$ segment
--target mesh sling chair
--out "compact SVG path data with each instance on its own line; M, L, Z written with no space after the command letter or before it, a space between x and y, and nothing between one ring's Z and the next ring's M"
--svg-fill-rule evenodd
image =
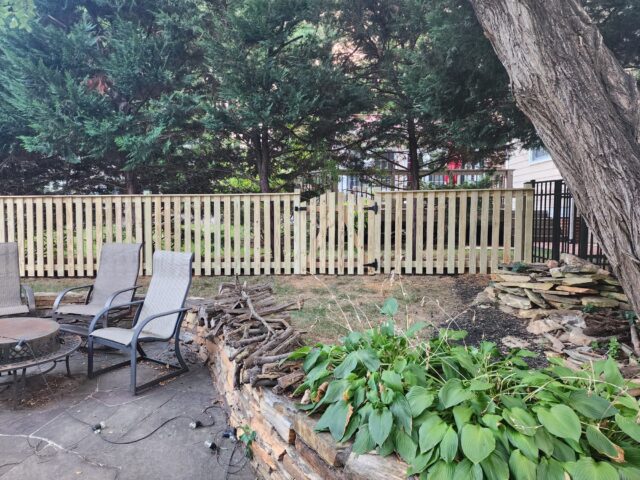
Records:
M25 285L21 285L20 280L18 249L17 243L13 242L7 243L0 243L0 316L15 315L22 315L35 311L35 298L31 287Z
M180 328L187 309L184 305L191 283L193 253L157 251L153 257L153 272L149 288L144 300L130 302L129 306L139 306L131 328L108 327L94 330L102 315L106 315L110 308L106 308L94 318L90 325L87 345L88 349L88 375L91 379L96 375L130 364L130 390L135 396L139 391L186 372L188 368L181 355L179 347ZM147 342L169 342L173 338L175 342L175 354L179 363L178 365L168 365L173 371L138 387L136 381L136 368L138 360L146 360L167 366L167 362L148 357L140 344ZM98 344L128 352L131 359L94 371L93 366L94 344Z
M135 291L140 286L136 286L139 267L141 244L106 243L102 247L98 272L94 284L69 288L60 293L55 300L52 310L52 318L61 324L61 330L72 333L87 336L89 332L88 326L91 320L106 308L116 315L122 314L127 312ZM65 296L71 291L88 289L85 304L61 304ZM104 314L101 326L108 327L108 317Z

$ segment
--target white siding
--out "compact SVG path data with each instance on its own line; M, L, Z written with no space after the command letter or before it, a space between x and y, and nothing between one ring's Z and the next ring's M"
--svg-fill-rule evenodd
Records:
M531 164L530 161L529 150L520 148L517 148L510 154L506 163L506 168L513 169L513 188L521 188L525 182L533 180L539 181L550 180L557 180L562 178L552 159Z

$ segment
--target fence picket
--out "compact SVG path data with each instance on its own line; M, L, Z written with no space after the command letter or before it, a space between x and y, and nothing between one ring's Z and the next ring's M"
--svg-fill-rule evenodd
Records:
M456 191L451 191L448 195L447 222L448 220L447 235L447 273L451 274L455 273L456 257L455 258L456 250L456 225L458 218L456 214L456 208L457 198Z
M243 264L243 275L251 275L251 202L249 198L243 198L242 202L243 208L243 241L244 245Z
M35 265L34 234L34 216L33 205L34 207L33 199L27 198L24 203L26 219L26 234L24 241L27 251L26 274L29 276L35 276Z
M219 196L215 196L213 200L214 209L213 216L214 253L214 266L213 270L215 275L220 275L222 270L221 249L221 204Z
M365 217L364 208L365 202L365 198L361 196L355 196L354 200L357 200L357 220L358 224L356 245L357 251L356 265L357 273L360 275L364 274L364 263L365 231L364 223ZM326 236L326 230L321 230L320 232L323 238ZM324 274L324 271L320 272Z
M445 265L445 253L446 217L446 192L438 192L437 195L437 242L436 265L436 273L443 274Z
M53 202L52 198L44 198L45 210L45 220L46 242L46 276L55 276L55 271L54 263L55 261L54 238L54 233ZM0 223L3 227L4 220L0 214ZM0 213L2 213L2 205L0 202Z
M318 237L319 259L318 274L326 274L326 263L327 259L326 252L327 219L327 218L327 195L326 193L319 196L319 226Z
M460 205L458 219L458 246L457 250L458 260L458 273L464 273L466 270L466 236L467 214L467 192L463 191L460 191L459 200Z
M427 195L427 218L426 241L426 274L433 274L434 268L434 237L435 233L434 231L435 223L434 225L435 205L435 193L431 191Z
M388 275L391 271L391 243L392 221L393 197L389 194L381 195L381 199L384 199L384 220L385 224L384 237L384 272Z
M279 195L273 196L273 207L274 211L273 224L273 240L274 270L274 274L281 274L282 265L282 261L281 257L282 253L282 231L281 198Z
M241 247L242 249L241 240L241 218L240 197L236 196L233 202L233 214L234 236L233 241L234 249L233 253L234 273L238 275L241 273Z
M263 196L264 220L264 250L263 271L265 275L271 275L271 266L272 244L271 240L273 231L272 228L272 219L271 196Z
M202 201L200 196L192 196L194 211L194 271L195 275L201 275L202 271L202 207L201 205ZM163 234L167 235L166 230Z
M505 263L509 263L512 257L511 253L512 237L512 221L513 209L512 192L507 190L504 194L504 226L503 249L503 256L502 261Z
M470 197L470 209L469 220L470 224L469 231L469 254L468 271L472 274L476 273L477 265L477 235L478 213L478 200L479 196L478 191L472 191Z
M500 229L501 221L500 223L501 213L501 191L494 191L492 198L492 223L491 228L492 232L491 263L491 272L494 272L498 270L500 242Z
M489 226L489 212L490 192L484 190L481 197L481 223L480 228L481 230L480 261L479 271L482 275L487 273L488 234Z
M424 193L419 191L416 195L416 208L415 213L416 217L415 256L415 272L420 275L423 274L424 244Z
M283 205L284 210L283 215L283 227L284 243L283 254L284 258L283 262L284 270L284 274L292 274L291 263L291 230L292 226L291 217L291 197L285 195Z
M308 268L309 274L316 274L317 260L316 256L317 254L317 198L313 198L308 201L309 232Z
M204 199L204 273L206 276L210 276L212 271L212 228L211 205L211 197L207 195Z
M513 259L516 263L522 261L523 245L524 206L523 195L523 191L518 191L515 196L516 209L514 233L514 255Z
M259 196L254 198L253 204L254 222L253 236L254 242L253 241L254 254L254 262L253 269L254 275L260 275L261 271L261 201Z
M231 227L232 223L231 216L231 197L228 195L224 195L223 200L224 242L224 274L228 276L232 274L232 235Z
M36 220L36 229L35 233L36 247L36 272L39 277L44 276L46 260L44 257L44 239L45 234L44 229L44 203L42 197L35 198Z
M409 191L406 195L406 212L405 229L404 227L406 241L405 242L405 268L404 270L405 274L412 274L414 267L414 245L413 241L414 235L414 194Z
M86 226L84 230L86 233L86 274L91 277L94 275L94 237L93 210L93 203L91 198L84 199L85 218ZM131 209L129 203L129 222L131 222ZM128 229L131 229L130 224Z

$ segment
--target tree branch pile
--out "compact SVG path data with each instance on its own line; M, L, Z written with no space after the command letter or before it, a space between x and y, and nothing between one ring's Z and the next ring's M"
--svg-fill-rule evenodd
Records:
M281 393L301 382L304 377L300 362L286 360L288 356L302 344L301 335L305 332L294 329L290 322L290 311L302 309L302 302L278 303L273 294L272 286L267 284L248 285L239 283L237 279L235 283L224 283L220 285L218 295L208 302L200 306L198 314L200 325L206 327L209 331L205 338L212 340L221 335L225 344L233 350L228 358L236 364L234 385L237 389L242 384L249 384L253 386L274 387L275 393Z

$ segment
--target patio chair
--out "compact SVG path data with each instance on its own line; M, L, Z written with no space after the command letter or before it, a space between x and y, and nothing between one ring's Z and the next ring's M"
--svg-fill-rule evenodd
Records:
M22 315L35 311L35 299L32 288L20 283L19 263L18 254L18 245L14 242L0 243L0 316L17 315Z
M106 308L111 312L119 316L129 311L129 305L136 290L141 287L136 285L139 267L141 244L106 243L102 246L99 267L94 284L68 288L60 293L55 300L52 310L52 318L61 324L61 330L87 337L89 333L88 325L95 316ZM69 292L88 289L84 304L60 304ZM108 327L108 315L104 315L100 326Z
M130 374L130 391L134 396L140 391L186 372L188 368L181 355L179 347L179 340L182 321L187 310L184 305L191 283L193 254L162 251L156 251L153 258L153 273L145 299L131 302L130 306L139 306L131 328L108 327L94 330L102 316L107 314L110 308L105 308L91 322L87 344L88 352L88 378L122 367L129 364L131 369ZM93 366L94 344L98 344L127 352L131 359L94 371ZM167 362L149 357L142 348L142 342L169 342L173 337L175 344L175 354L179 364L167 364ZM137 360L146 360L170 367L174 371L139 386L136 382Z

